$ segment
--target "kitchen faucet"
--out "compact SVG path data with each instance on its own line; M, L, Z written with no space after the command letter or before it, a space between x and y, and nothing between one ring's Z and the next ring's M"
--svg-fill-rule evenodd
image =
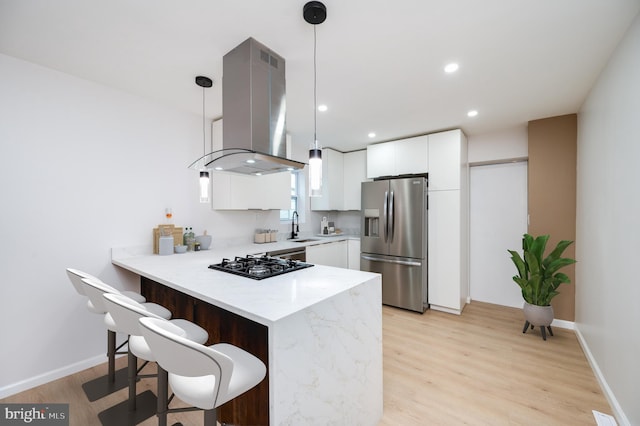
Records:
M292 215L292 228L291 235L290 239L293 239L297 237L297 233L299 232L299 216L297 212L298 211L294 211ZM298 221L297 225L296 227L295 220L297 217Z

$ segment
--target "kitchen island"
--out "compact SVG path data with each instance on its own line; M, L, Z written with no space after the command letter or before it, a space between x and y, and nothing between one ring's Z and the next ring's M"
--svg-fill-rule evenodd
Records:
M125 249L112 249L112 263L141 276L141 292L151 301L163 304L177 317L187 318L203 326L210 334L210 344L223 341L237 345L259 357L268 367L267 377L259 386L223 406L219 411L219 421L233 424L306 425L348 424L376 425L382 417L382 328L381 279L378 274L317 265L312 267L258 281L209 269L207 265L220 262L223 257L232 258L233 248L164 256L134 253Z

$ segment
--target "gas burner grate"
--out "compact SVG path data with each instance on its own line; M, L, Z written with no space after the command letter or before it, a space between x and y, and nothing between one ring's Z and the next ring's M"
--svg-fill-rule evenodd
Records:
M314 266L315 265L295 260L284 259L266 256L254 256L248 255L244 257L237 256L233 259L224 258L220 263L209 265L209 268L220 271L230 273L252 279L259 280L303 269Z

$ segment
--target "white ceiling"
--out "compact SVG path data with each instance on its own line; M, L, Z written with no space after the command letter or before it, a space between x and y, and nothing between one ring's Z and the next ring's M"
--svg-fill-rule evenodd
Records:
M320 144L348 151L375 142L458 127L471 135L527 124L529 120L577 112L602 68L640 9L640 0L366 0L326 0L328 19L317 27L317 75L318 103L327 103L329 111L318 114L317 133ZM307 0L183 0L0 0L0 52L201 115L203 90L194 84L196 74L214 78L215 87L207 90L207 117L222 116L222 55L251 36L285 58L287 81L287 128L296 143L310 144L313 134L313 27L302 19L302 8ZM450 60L461 64L458 73L447 76L442 69ZM475 119L465 116L470 108L480 111ZM366 137L369 131L377 132L376 139Z

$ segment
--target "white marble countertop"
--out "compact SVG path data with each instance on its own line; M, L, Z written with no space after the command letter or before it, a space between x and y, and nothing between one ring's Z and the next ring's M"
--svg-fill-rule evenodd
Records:
M209 269L210 264L221 262L223 258L262 253L270 251L338 241L352 238L347 235L331 237L312 237L315 241L300 243L289 241L260 244L250 244L164 256L151 254L151 248L112 248L112 263L125 269L222 308L268 326L279 320L355 287L375 277L379 274L319 265L261 280L255 280Z

